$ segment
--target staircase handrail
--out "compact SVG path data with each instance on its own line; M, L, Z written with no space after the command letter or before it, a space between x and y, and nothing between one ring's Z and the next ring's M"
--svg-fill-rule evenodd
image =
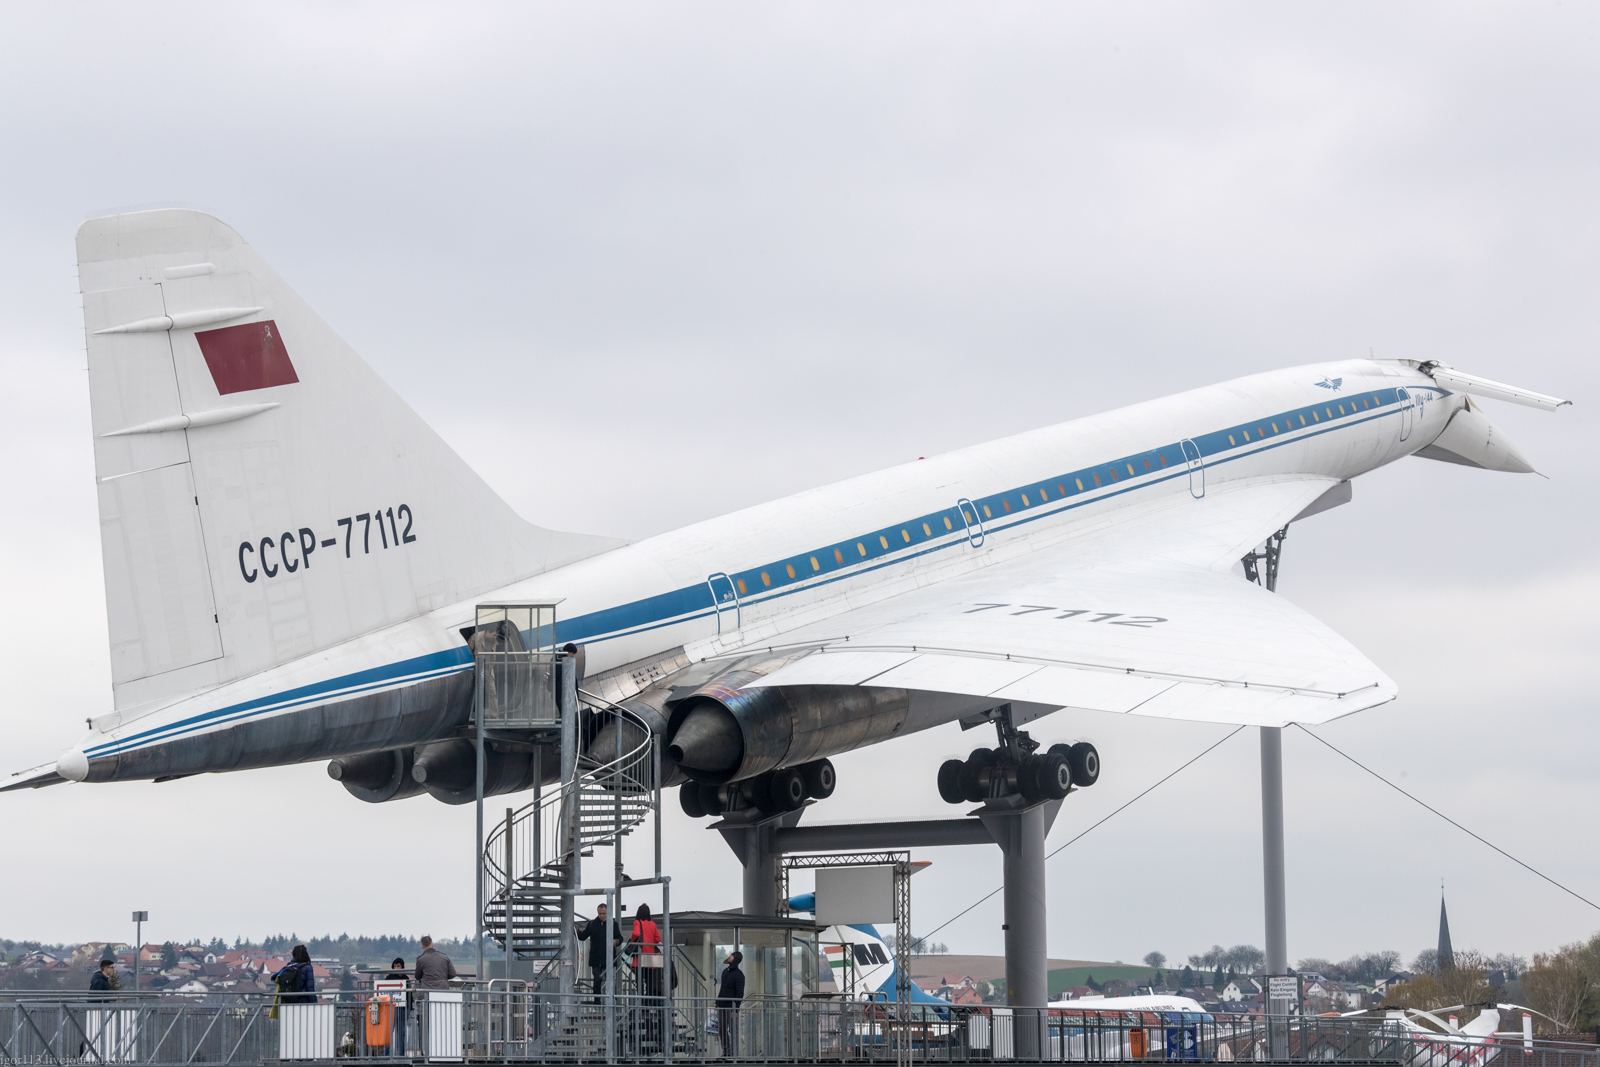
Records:
M649 725L642 717L623 706L579 688L578 694L590 704L600 704L613 715L637 725L644 739L629 750L604 763L594 763L586 753L579 756L579 772L573 781L514 810L509 823L499 822L484 841L486 870L495 882L495 896L507 889L517 876L505 870L501 860L504 854L504 838L508 824L513 828L531 818L539 818L549 809L559 810L559 806L574 794L580 794L585 782L605 781L608 777L633 786L632 792L647 794L653 787L648 777L653 773L652 748L656 740ZM628 823L614 828L612 833L595 839L588 844L607 842L644 821L645 813L641 813ZM549 866L565 858L565 851L546 860L541 866Z

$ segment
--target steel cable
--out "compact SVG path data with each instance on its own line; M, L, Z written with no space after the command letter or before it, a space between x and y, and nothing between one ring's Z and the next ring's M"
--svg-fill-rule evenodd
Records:
M1240 726L1192 758L1051 852L1044 857L1047 861L1135 803L1205 756L1245 728ZM1004 885L992 891L921 937L923 941L950 924L997 894L1003 891Z

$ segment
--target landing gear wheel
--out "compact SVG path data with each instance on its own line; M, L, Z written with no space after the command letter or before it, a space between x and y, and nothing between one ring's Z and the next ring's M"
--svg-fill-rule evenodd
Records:
M1038 780L1040 759L1035 755L1024 756L1022 763L1017 769L1017 781L1018 791L1024 800L1030 803L1043 799Z
M1072 745L1068 756L1073 784L1082 787L1092 786L1097 780L1100 770L1100 762L1096 748L1088 742L1080 742Z
M967 798L961 784L962 774L965 767L964 761L957 759L944 761L938 770L937 781L939 794L947 804L962 804Z
M698 783L688 782L679 787L679 793L680 805L685 814L694 819L704 818L707 814L700 802L699 793L700 787Z
M1033 757L1035 787L1040 799L1057 800L1066 797L1073 784L1073 778L1068 756L1052 748L1049 752Z
M977 749L969 755L963 766L960 779L960 786L965 800L974 803L980 803L987 799L988 783L985 779L986 772L991 770L995 762L994 752L987 749Z
M797 766L775 770L772 774L769 788L775 811L782 812L798 810L804 803L807 796L807 791L805 777Z
M754 806L765 815L777 814L782 809L776 805L770 788L772 775L768 773L759 775L745 783L745 791L746 795Z
M828 758L808 763L799 768L803 776L807 797L821 800L830 797L836 788L837 778L835 769Z
M720 815L725 810L718 786L703 783L698 786L698 797L699 803L706 815Z

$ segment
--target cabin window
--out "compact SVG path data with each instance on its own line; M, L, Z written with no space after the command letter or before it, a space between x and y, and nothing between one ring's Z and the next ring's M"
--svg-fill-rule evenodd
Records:
M1319 422L1320 419L1313 410L1311 413L1314 422Z
M1167 465L1164 454L1160 454L1158 457L1163 467Z
M834 556L836 563L841 564L843 563L843 555L841 550L835 548L834 552Z
M1058 494L1064 496L1065 494L1064 486L1060 483L1058 483Z
M1150 471L1151 467L1147 457L1143 459L1143 464L1146 471Z
M786 565L786 571L789 578L792 579L796 577L796 572L793 565L791 564Z
M1131 463L1126 465L1128 473L1130 477L1135 476L1135 472L1133 467Z
M922 526L925 536L932 536L932 530L928 523L923 523Z
M886 536L880 535L880 543L882 548L886 550L889 548L889 543Z
M951 520L948 516L944 516L943 521L947 531L953 529L953 525Z
M1258 426L1258 437L1264 437L1264 432L1260 426Z
M863 543L858 543L857 546L859 554L864 557L868 553Z
M902 529L901 533L904 541L909 544L911 540L911 536L907 530Z
M1230 445L1235 445L1236 447L1237 443L1233 435L1229 435Z
M1084 491L1084 486L1081 478L1076 478L1075 481L1076 486L1079 491Z
M811 557L810 560L814 572L820 571L820 563L816 557Z
M1327 417L1332 418L1332 414L1331 409L1325 407L1325 413Z
M770 577L767 572L762 572L760 576L764 586L770 587L771 583Z
M1250 440L1248 434L1248 430L1246 429L1241 431L1244 439L1247 443Z
M1276 422L1272 422L1271 424L1273 431L1275 434L1279 432Z
M1338 405L1341 416L1346 413L1344 408L1342 404Z
M1026 493L1020 494L1020 498L1024 507L1030 506L1029 500Z
M1300 423L1302 427L1306 425L1305 418L1304 414L1299 415Z
M1097 487L1101 485L1101 481L1097 474L1091 474L1091 477L1094 483Z
M1003 499L1002 501L1002 505L1005 512L1009 513L1011 509L1008 501Z
M986 518L992 518L992 511L988 505L984 505L983 508L984 514Z
M737 587L741 596L747 594L747 589L745 581L739 578L736 582Z

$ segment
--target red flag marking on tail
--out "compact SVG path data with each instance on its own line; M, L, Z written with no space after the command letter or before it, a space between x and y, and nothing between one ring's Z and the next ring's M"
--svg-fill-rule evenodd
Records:
M299 382L274 320L197 332L196 338L220 395Z

